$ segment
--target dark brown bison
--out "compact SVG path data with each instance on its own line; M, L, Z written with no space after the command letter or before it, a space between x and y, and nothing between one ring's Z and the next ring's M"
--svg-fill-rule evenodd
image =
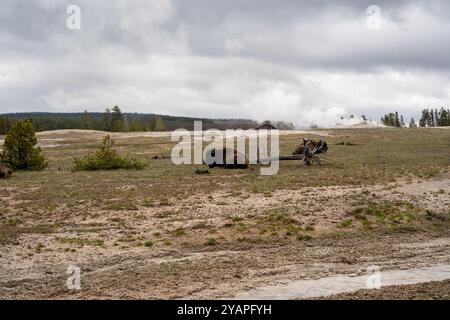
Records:
M12 170L4 164L0 163L0 179L5 179L9 178L12 174Z
M303 144L299 145L294 151L291 155L303 155L305 146L306 145L308 144L311 153L315 155L318 154L322 154L327 152L328 148L328 146L326 142L322 140L316 141L315 141L311 139L304 139L303 137Z
M212 168L217 167L221 167L229 169L247 169L249 163L247 157L243 154L240 153L233 149L225 148L217 150L218 149L214 148L206 151L205 156L205 164Z

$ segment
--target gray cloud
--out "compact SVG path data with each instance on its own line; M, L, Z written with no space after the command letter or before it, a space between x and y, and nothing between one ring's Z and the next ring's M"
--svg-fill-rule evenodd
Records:
M367 16L366 9L373 1L349 1L195 0L109 1L5 0L0 15L0 112L31 111L79 111L83 110L100 111L108 106L119 104L128 111L202 116L286 120L302 125L317 124L332 125L343 115L364 114L377 119L382 113L397 109L409 116L416 113L423 107L448 105L450 94L450 43L450 3L446 1L376 1L382 13L380 30L369 30L366 25ZM74 31L66 29L66 7L72 3L80 6L82 11L82 30Z

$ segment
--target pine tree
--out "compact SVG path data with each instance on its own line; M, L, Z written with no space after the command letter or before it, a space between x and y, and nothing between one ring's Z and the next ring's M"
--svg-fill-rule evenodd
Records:
M130 127L127 115L125 114L123 114L123 126L122 131L127 132L131 131L130 130Z
M400 127L400 122L398 113L396 110L395 115L395 125L396 127Z
M6 118L6 122L5 133L6 134L10 131L13 125L13 121L8 118Z
M48 163L41 151L40 147L36 147L37 141L33 124L30 120L21 120L16 122L7 135L4 143L2 157L4 163L14 170L42 170L47 167Z
M105 131L111 131L111 112L109 108L106 108L104 114L103 113L102 125L102 129Z
M402 114L400 117L400 125L401 127L405 127L405 124L404 119Z
M442 126L450 126L450 110L445 110L443 107L441 110L442 124Z
M140 131L140 125L138 121L134 118L132 118L130 122L130 131L132 132L136 132Z
M92 129L92 122L87 111L88 110L85 110L81 118L81 128L87 130Z
M392 126L391 121L390 114L388 114L384 115L381 119L382 123L387 126Z
M124 131L124 122L122 113L119 107L118 106L114 106L112 109L111 120L111 131L115 132L119 132Z
M6 128L6 118L0 116L0 135L3 135L7 133Z
M441 126L449 126L450 124L450 115L449 110L447 110L442 107L439 112L439 120L438 125Z
M411 118L411 120L409 124L409 127L412 128L417 127L417 125L414 119L415 118Z
M431 122L431 118L430 113L428 109L424 109L423 111L422 109L422 114L420 119L419 122L419 126L422 127L426 127L430 126Z
M12 126L12 124L11 120L7 117L0 116L0 135L6 135L10 130Z
M381 119L382 123L387 126L391 126L395 127L397 125L396 122L396 116L394 113L390 113L385 115Z
M130 131L135 132L143 131L147 131L148 129L146 125L143 122L136 118L132 118L131 122L130 123Z
M442 123L446 121L444 119L445 115L445 112L444 114L442 113L443 109L442 107L440 111L439 109L439 112L437 112L437 117L438 121L437 122L437 126L441 126L444 124ZM437 111L437 109L435 110Z
M153 131L161 131L165 130L165 127L163 122L160 117L154 116L151 119L150 126L150 130Z

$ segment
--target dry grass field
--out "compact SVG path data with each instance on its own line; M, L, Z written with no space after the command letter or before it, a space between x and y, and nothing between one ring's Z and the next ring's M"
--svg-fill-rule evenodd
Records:
M229 298L253 288L281 284L300 279L314 279L339 274L363 274L369 265L376 264L385 270L409 268L450 262L450 130L445 129L333 129L302 133L282 134L280 142L281 154L290 154L302 137L323 138L330 144L325 165L305 167L297 161L282 162L276 176L260 176L258 165L245 170L211 169L210 174L194 175L195 165L174 166L168 157L174 144L168 134L113 134L117 149L122 153L144 160L149 164L143 171L125 171L72 172L73 158L95 151L106 133L91 131L59 131L38 133L39 141L49 161L49 168L42 172L17 172L8 180L0 180L0 297L10 299L24 298L28 299L145 298ZM82 290L71 291L66 288L67 266L78 265L82 272Z

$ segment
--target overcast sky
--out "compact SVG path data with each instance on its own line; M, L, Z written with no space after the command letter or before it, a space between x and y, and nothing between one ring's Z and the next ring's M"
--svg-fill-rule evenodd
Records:
M409 117L418 114L423 107L450 106L450 1L388 0L303 1L295 0L99 0L2 0L0 6L0 113L27 111L63 112L100 111L118 104L124 111L222 118L248 118L292 121L299 126L336 124L341 116L364 114L376 120L385 112L397 110ZM81 7L81 30L71 30L66 27L67 8L71 3ZM377 24L376 13L367 14L369 5L376 5L382 10L378 29L373 29Z

